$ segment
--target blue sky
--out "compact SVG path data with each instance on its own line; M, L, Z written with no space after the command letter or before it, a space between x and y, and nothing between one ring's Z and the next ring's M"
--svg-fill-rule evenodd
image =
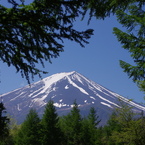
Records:
M88 27L86 20L82 21L78 18L75 24L75 28L79 30L84 30L90 28L94 29L94 34L84 49L78 44L69 41L65 41L64 46L64 52L60 53L60 57L56 58L57 59L52 59L52 64L45 62L45 66L44 70L50 73L41 76L44 78L56 73L74 71L76 71L81 74L93 81L125 97L133 99L135 101L144 103L143 97L145 95L141 92L139 90L135 83L132 82L132 80L128 78L127 74L123 72L119 65L119 60L123 60L127 62L132 62L130 55L127 51L123 49L112 32L113 27L117 27L121 28L121 26L116 20L115 16L111 16L111 17L104 20L99 20L93 19ZM0 94L2 94L27 85L27 81L21 77L20 73L16 73L15 67L7 67L7 65L0 62L0 82L1 80L0 87ZM5 4L6 6L6 1L0 0L0 4ZM34 81L31 81L32 83L37 81L40 79L37 77L35 77ZM41 68L41 65L37 65Z

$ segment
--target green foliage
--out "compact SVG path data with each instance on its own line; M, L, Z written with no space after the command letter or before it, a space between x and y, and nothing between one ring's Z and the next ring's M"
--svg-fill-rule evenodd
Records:
M134 0L88 0L90 1L82 0L81 1L75 0L67 0L69 1L61 0L50 1L46 0L35 0L31 3L29 5L25 5L25 1L21 0L20 2L13 0L8 0L12 7L11 8L7 8L0 4L0 18L1 16L0 25L0 57L1 61L5 63L9 66L14 66L17 71L21 73L22 77L26 77L26 78L30 84L30 74L33 80L34 75L39 75L41 78L41 73L47 73L46 71L40 70L37 66L38 63L41 63L44 68L44 61L48 61L51 63L52 58L56 58L59 56L60 52L64 51L64 40L69 40L78 43L83 47L88 43L88 39L93 35L93 30L91 29L80 31L74 28L74 23L78 17L83 19L86 15L86 13L89 13L89 18L88 22L90 22L91 18L95 16L98 19L103 19L115 13L119 9L123 11L127 9L130 3L137 2ZM137 1L141 7L145 3L141 0Z
M50 100L46 106L45 109L41 122L41 127L42 125L41 132L41 144L46 145L60 145L61 143L61 139L62 135L61 130L59 126L59 120L58 116L56 112L55 106L53 105L53 101Z
M90 122L90 124L94 126L94 127L98 127L97 126L100 122L102 120L98 120L99 118L99 116L97 116L97 113L94 107L91 107L90 112L88 116L88 118Z
M103 127L103 135L102 141L104 144L115 145L136 145L138 144L143 145L144 143L144 129L143 129L145 124L143 115L139 118L137 118L137 115L139 114L134 113L132 109L134 109L127 104L129 103L123 103L121 100L120 102L120 107L116 108L108 121L107 125Z
M92 107L88 116L83 118L81 117L80 112L80 111L76 102L75 100L73 106L73 107L69 114L65 116L61 117L60 121L60 125L63 133L64 133L64 139L65 143L63 144L72 145L94 145L98 142L99 144L99 139L97 129L97 125L99 124L100 120L98 120L98 117L94 108Z
M0 144L4 144L4 142L6 142L9 135L9 118L4 114L6 114L6 110L3 103L1 101L0 106Z
M110 118L107 123L108 124L104 126L102 130L102 139L101 140L103 144L112 145L116 145L115 141L114 140L113 141L111 137L113 132L120 132L121 130L121 126L119 122L118 122L116 118L117 118L117 116L115 112L113 112L111 116L110 117Z
M35 110L31 109L26 119L22 125L18 126L14 124L10 131L10 135L4 142L0 142L0 145L8 145L6 144L15 145L38 145L36 144L43 145L47 144L54 145L144 145L145 140L144 136L145 132L144 127L145 129L145 118L143 112L141 112L141 116L137 117L135 113L132 112L132 107L128 106L128 103L120 102L120 107L116 108L105 126L97 127L100 121L98 117L94 108L90 108L90 112L87 117L82 117L76 101L75 101L72 109L68 115L62 117L58 117L56 110L53 104L53 101L49 101L45 109L42 119L40 120Z
M1 5L0 6L0 18L1 16L0 23L0 59L9 66L14 66L18 72L22 73L22 77L26 77L29 83L29 74L32 74L32 78L36 75L40 75L47 72L38 69L36 65L40 62L44 67L44 61L49 61L51 64L51 58L55 58L59 56L60 52L62 52L64 47L64 40L68 40L73 41L79 44L83 47L88 43L88 39L94 34L92 29L81 31L74 29L73 24L76 18L83 14L82 10L83 2L79 1L63 1L57 0L53 1L41 0L34 0L31 4L27 5L21 5L17 4L14 0L8 0L14 6L11 8L7 8Z
M27 144L32 145L40 144L40 132L39 134L40 126L40 120L37 113L34 109L31 109L29 112L29 113L26 118L26 119L22 124L15 137L15 145L29 145Z
M123 127L121 131L119 132L113 132L111 137L114 142L119 144L130 145L144 145L145 137L144 139L144 134L145 132L143 128L145 127L145 122L141 119L137 120L133 120L129 121L128 125L127 127Z
M83 144L88 145L92 144L91 145L99 144L100 142L100 137L98 133L100 132L97 130L97 127L101 120L99 120L99 116L97 116L96 109L95 111L94 107L91 107L89 115L88 114L87 118L83 118L82 123L82 132L83 136L82 134L83 140Z
M130 5L127 12L125 12L122 10L118 10L116 13L119 23L122 24L123 27L125 27L126 31L124 32L117 28L114 28L114 34L115 34L122 45L124 49L128 50L130 52L131 56L133 59L134 63L130 64L126 62L122 61L120 61L120 64L124 71L125 72L127 73L129 77L133 79L133 81L137 83L142 90L145 91L145 49L145 40L144 42L145 36L145 16L144 5L140 5L140 3L137 3Z
M132 110L134 108L128 104L129 102L130 101L126 102L123 102L121 99L119 105L120 107L115 108L115 112L116 116L115 118L118 123L122 125L120 126L127 126L130 121L134 119L137 114Z
M61 121L61 128L64 134L64 136L66 140L66 144L69 145L80 145L82 142L82 133L81 135L82 127L82 119L80 113L80 109L79 111L78 106L76 102L76 100L73 105L73 107L69 114L63 117Z

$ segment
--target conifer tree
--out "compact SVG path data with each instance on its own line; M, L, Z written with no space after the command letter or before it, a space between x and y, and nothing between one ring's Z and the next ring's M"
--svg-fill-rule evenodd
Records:
M29 4L25 5L25 0L6 0L11 4L11 8L8 8L0 4L0 18L1 16L0 24L1 28L0 39L1 43L0 48L0 60L5 63L9 66L14 66L18 72L20 72L28 81L30 84L29 75L31 74L33 79L35 74L41 75L41 72L46 73L45 71L41 70L37 67L37 64L40 63L44 66L44 62L47 61L51 62L51 58L55 58L59 56L60 52L62 52L64 47L63 42L67 39L78 43L82 46L85 46L86 43L88 43L88 39L93 35L93 30L91 29L80 31L74 28L74 23L78 17L82 18L89 13L89 21L94 16L99 19L103 19L113 13L113 14L119 9L123 10L127 8L130 3L138 1L140 5L144 5L143 0L119 0L93 0L89 1L83 0L67 0L69 1L61 0L50 1L46 0L33 0L33 2Z
M117 120L116 118L117 116L115 112L113 112L110 117L108 121L107 120L107 125L104 126L102 130L103 134L101 140L102 143L105 144L112 145L116 145L114 139L113 141L111 137L113 132L120 132L121 130L121 125Z
M100 120L98 115L97 117L97 113L94 107L91 107L90 112L88 116L88 118L90 122L90 124L91 124L95 127L93 128L97 128L97 126L100 122L102 120Z
M53 102L51 99L47 104L45 108L45 109L41 122L42 127L41 132L41 144L44 145L60 145L61 143L61 136L62 138L61 130L59 126L59 118L56 112L55 105L54 107Z
M90 112L88 116L89 125L90 139L90 144L94 145L93 144L95 145L99 138L97 136L97 127L101 120L99 120L99 116L97 116L97 113L94 107L91 107Z
M66 144L69 145L78 145L82 144L82 118L80 114L80 111L76 102L75 100L73 106L73 107L69 114L63 117L63 119L61 121L62 125L61 123L61 127L63 131L66 141Z
M39 139L40 141L40 136L39 132L40 128L40 120L37 113L34 109L30 109L29 113L26 118L26 119L22 124L15 138L15 144L18 145L38 145L40 144Z
M82 124L83 132L82 130L84 144L87 145L95 145L98 141L99 143L99 140L97 132L97 126L101 120L99 120L99 115L98 117L96 111L94 107L91 107L89 114L87 117L88 118L83 118Z
M73 41L79 44L83 47L88 43L88 39L93 35L93 30L91 29L80 31L74 28L74 22L77 17L81 16L83 12L82 9L84 2L80 1L64 1L56 0L52 1L44 0L32 0L34 1L26 6L24 0L22 0L22 4L16 0L7 0L12 6L11 8L7 8L4 6L0 5L0 18L1 16L0 25L1 30L0 33L0 61L1 61L9 66L14 66L17 71L21 73L22 77L26 77L26 78L30 84L30 76L31 74L33 79L34 75L41 75L41 73L46 73L46 71L43 71L36 66L40 63L44 68L44 62L47 61L51 63L51 58L57 58L60 53L64 51L64 40L68 40Z
M124 31L121 30L115 27L114 29L114 33L117 37L118 41L122 44L122 47L128 51L131 55L131 59L132 58L134 62L131 63L120 60L120 64L123 69L133 81L137 83L139 87L143 91L145 91L145 18L144 20L145 14L144 5L143 5L138 2L136 2L128 7L128 11L119 10L116 12L118 19L119 23L125 28Z
M1 101L0 106L0 144L1 144L5 142L9 135L9 119L6 115L6 108L5 108L3 103Z
M132 109L133 109L129 104L122 101L122 100L118 100L120 101L119 105L120 107L115 108L114 111L110 117L107 124L104 128L104 132L105 132L103 140L105 144L110 144L114 145L119 144L119 145L126 144L134 144L133 141L138 135L136 134L135 136L135 132L138 132L138 129L136 128L138 123L134 120L136 116L135 117L136 113L134 113Z
M90 141L90 136L91 136L89 128L89 123L88 118L84 117L82 121L82 134L83 144L86 145L90 145L91 144Z

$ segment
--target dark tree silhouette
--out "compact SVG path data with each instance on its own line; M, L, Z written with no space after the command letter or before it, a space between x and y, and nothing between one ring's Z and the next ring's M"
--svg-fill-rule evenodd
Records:
M6 141L4 140L8 137L9 133L9 125L8 127L9 123L9 119L6 115L6 108L5 108L3 103L1 101L0 106L0 143L4 141Z

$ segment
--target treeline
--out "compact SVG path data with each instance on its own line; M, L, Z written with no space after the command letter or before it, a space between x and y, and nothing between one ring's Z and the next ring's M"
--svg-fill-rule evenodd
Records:
M56 109L54 105L53 106L53 101L49 101L45 108L42 118L40 119L37 113L34 109L31 109L24 122L20 125L15 124L11 125L7 117L2 114L5 109L3 105L3 109L0 109L0 145L144 145L145 141L145 119L142 112L141 114L137 114L133 112L131 107L121 102L121 107L114 110L114 111L110 118L105 126L99 126L100 120L95 109L92 107L87 117L81 116L80 111L75 100L72 110L66 115L61 117L56 113Z

